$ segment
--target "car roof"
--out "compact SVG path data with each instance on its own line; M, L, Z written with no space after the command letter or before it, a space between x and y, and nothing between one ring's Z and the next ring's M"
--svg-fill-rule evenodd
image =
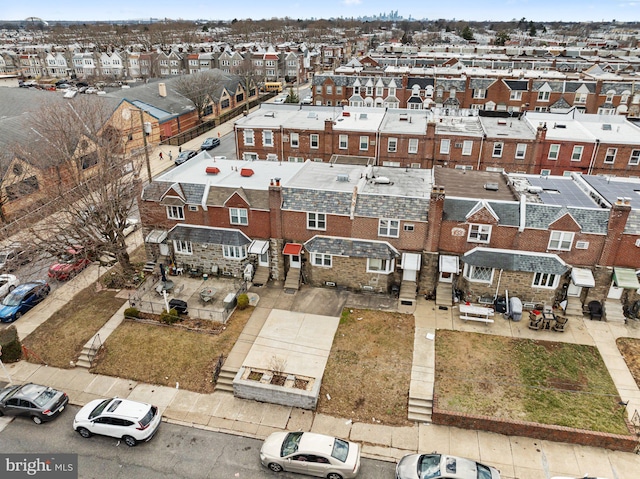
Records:
M32 383L27 383L20 387L19 391L16 395L26 398L33 399L40 395L44 391L49 387L45 386Z
M119 398L113 398L113 399L104 410L101 415L115 415L121 417L132 418L137 420L145 416L151 407L150 404Z
M297 453L309 452L326 454L330 456L333 450L333 446L335 441L335 437L314 433L304 432L300 440Z

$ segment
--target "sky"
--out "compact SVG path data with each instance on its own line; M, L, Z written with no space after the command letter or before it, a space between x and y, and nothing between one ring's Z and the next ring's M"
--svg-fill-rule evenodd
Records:
M377 15L397 9L399 15L405 18L451 19L480 21L485 20L500 20L505 21L524 18L535 21L640 21L640 0L457 0L445 2L438 0L397 0L393 1L373 0L324 0L318 1L300 0L271 2L251 0L231 2L196 0L112 0L104 2L94 2L90 0L34 0L24 1L0 0L0 20L22 20L32 16L46 20L130 20L150 18L224 20L249 18L258 19L278 17L303 18L353 17Z

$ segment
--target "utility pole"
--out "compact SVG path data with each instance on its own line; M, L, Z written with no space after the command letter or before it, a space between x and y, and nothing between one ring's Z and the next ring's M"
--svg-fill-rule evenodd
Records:
M149 154L148 149L147 136L144 125L144 118L142 109L138 108L141 124L141 130L143 138L144 150L145 157L149 183L151 183L152 177Z

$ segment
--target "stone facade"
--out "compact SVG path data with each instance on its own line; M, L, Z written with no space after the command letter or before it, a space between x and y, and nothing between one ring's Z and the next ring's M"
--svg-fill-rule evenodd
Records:
M370 272L366 271L367 263L367 259L363 258L334 256L332 262L332 267L328 268L310 265L308 261L304 265L304 273L307 280L312 286L325 286L326 282L335 282L336 286L345 288L354 291L367 291L381 293L389 293L394 280L394 274L385 274Z
M251 262L249 257L241 260L228 258L223 257L222 245L210 244L202 244L192 243L192 254L186 254L180 253L174 250L174 257L177 266L187 269L198 269L205 273L212 273L217 265L218 274L242 279L245 265Z
M538 304L546 304L550 306L554 305L557 289L539 288L531 287L535 273L514 271L502 271L502 276L498 270L495 270L491 284L487 283L469 282L463 275L458 276L456 287L466 292L468 298L475 302L480 297L494 296L498 290L498 295L503 295L506 289L510 297L516 297L520 298L522 302L530 302Z

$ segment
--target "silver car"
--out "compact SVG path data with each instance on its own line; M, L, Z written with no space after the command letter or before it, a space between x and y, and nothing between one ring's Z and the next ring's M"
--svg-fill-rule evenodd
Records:
M65 408L68 403L69 399L66 393L49 387L30 383L22 385L13 385L0 390L0 416L7 415L25 416L29 417L37 424L52 420L58 416Z
M357 476L360 465L360 448L358 444L333 437L309 432L274 432L265 440L260 452L260 462L274 472L286 471L330 479L351 479Z
M500 473L496 468L479 463L473 460L454 456L434 453L430 454L412 454L404 456L399 462L396 468L396 479L500 479Z

